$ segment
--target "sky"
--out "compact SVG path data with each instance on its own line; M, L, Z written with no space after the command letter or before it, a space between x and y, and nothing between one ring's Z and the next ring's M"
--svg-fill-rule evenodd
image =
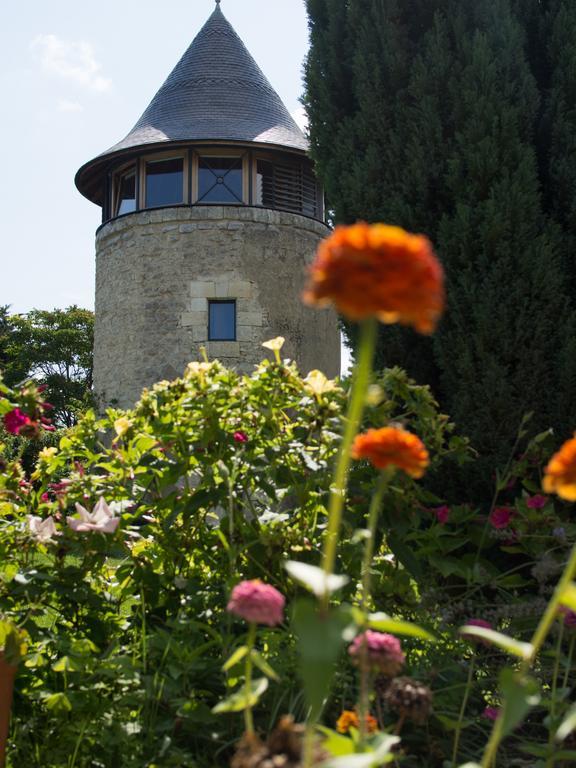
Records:
M74 186L74 175L81 165L120 140L129 132L215 7L212 0L104 0L80 3L76 0L30 0L25 4L10 3L0 16L5 34L0 51L0 86L3 97L0 124L0 158L3 182L0 186L0 222L3 244L0 254L0 305L10 305L12 312L25 312L33 308L50 309L74 305L94 309L94 234L101 221L101 209L81 196ZM302 67L309 43L304 0L221 0L222 10L292 114L302 124L304 117L299 99L302 93Z

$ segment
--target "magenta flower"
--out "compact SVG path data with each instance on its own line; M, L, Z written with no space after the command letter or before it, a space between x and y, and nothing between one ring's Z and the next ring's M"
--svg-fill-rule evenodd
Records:
M496 707L491 706L487 706L482 713L482 717L493 721L497 720L500 714L500 709Z
M531 509L541 509L545 506L548 501L548 497L541 494L537 494L528 498L526 502L527 507Z
M244 581L235 586L227 606L227 610L250 623L264 624L270 626L274 626L282 623L285 598L280 592L270 585L264 583L258 579Z
M445 525L448 522L450 514L450 509L448 505L443 505L438 507L433 510L435 514L436 518L441 525Z
M248 442L248 437L245 433L241 431L238 431L234 433L233 437L234 441L240 443L244 443Z
M402 650L400 641L393 635L370 630L366 630L365 632L357 636L348 648L349 655L357 662L361 662L364 654L366 654L368 662L372 668L390 677L397 676L405 662L405 655Z
M489 521L493 528L498 529L503 529L507 527L514 515L514 511L509 507L496 507L490 512Z
M573 611L565 606L561 605L558 610L560 614L564 616L564 624L566 628L572 629L576 628L576 612Z
M32 423L30 417L18 408L16 408L4 415L3 422L6 429L10 434L17 435L19 434L22 428Z

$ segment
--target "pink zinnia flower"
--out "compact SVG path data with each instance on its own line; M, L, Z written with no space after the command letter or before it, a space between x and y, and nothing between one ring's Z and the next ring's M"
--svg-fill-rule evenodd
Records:
M509 507L496 507L490 512L489 520L490 524L496 529L503 529L507 527L514 515L514 511Z
M19 408L15 408L4 415L3 422L6 429L10 434L17 435L19 434L21 429L31 423L31 418Z
M256 623L274 626L282 623L285 598L280 592L270 585L264 583L258 579L244 581L235 586L227 606L227 610L250 623Z
M448 522L450 513L450 509L448 505L443 505L438 507L433 510L435 514L436 518L441 525L445 525Z
M234 433L233 437L234 441L240 443L244 443L248 442L248 437L245 433L241 431L238 431Z
M482 713L482 717L493 721L497 720L500 714L500 709L496 707L491 706L487 706Z
M531 509L541 509L545 506L548 501L548 497L541 494L537 494L532 497L529 497L526 502L527 507Z
M405 655L402 650L400 641L392 635L371 630L366 630L365 632L357 636L348 648L348 654L359 663L365 653L371 667L390 677L397 676L405 662Z

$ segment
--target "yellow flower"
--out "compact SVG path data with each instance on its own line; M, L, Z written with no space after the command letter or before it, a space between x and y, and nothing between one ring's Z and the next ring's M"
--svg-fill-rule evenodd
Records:
M336 383L332 380L328 379L325 374L318 370L312 370L305 379L304 382L307 388L317 397L319 397L328 392L335 390L337 387Z
M58 453L58 449L55 447L44 447L39 453L39 460L48 462L51 459Z
M114 428L118 437L121 437L127 433L132 426L132 422L126 417L121 417L114 421Z
M262 346L267 349L274 351L280 351L285 343L285 337L279 336L262 343Z
M195 362L188 363L185 373L185 377L201 376L206 373L210 371L214 364L213 362Z

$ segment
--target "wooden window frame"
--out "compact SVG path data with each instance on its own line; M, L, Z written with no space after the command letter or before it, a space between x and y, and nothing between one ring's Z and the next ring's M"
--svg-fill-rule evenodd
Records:
M139 158L140 163L139 172L139 192L138 209L140 210L179 206L180 205L189 205L189 150L172 151L174 152L148 154ZM164 205L156 206L147 206L146 199L146 172L148 163L161 162L174 159L178 159L182 160L183 173L182 200L178 203L168 203Z
M136 159L123 165L114 171L112 175L111 196L111 214L110 218L116 218L121 215L128 215L126 214L118 214L120 187L121 189L121 179L126 176L129 170L132 169L135 177L135 211L139 210L138 191L138 160Z
M216 147L207 147L206 149L202 148L195 148L192 154L192 205L208 206L213 205L249 205L249 199L250 181L249 176L250 170L249 157L249 153L246 149L235 150L231 148L224 147L220 149ZM242 162L242 202L239 201L235 203L225 202L205 202L199 201L199 159L203 157L226 158L232 157L239 158Z

